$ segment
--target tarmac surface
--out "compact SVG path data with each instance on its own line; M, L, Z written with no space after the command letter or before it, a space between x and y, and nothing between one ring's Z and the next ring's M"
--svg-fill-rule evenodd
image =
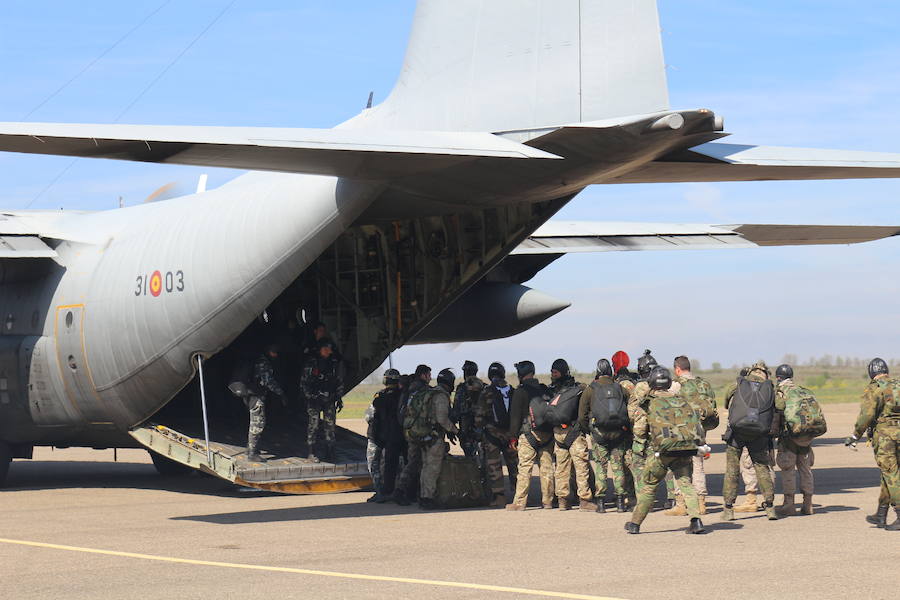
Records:
M500 598L535 597L644 599L751 598L867 598L896 600L900 595L900 534L876 529L863 520L875 508L879 480L871 449L862 445L856 453L840 444L856 417L856 405L824 405L831 430L816 442L816 514L768 522L762 513L740 514L735 522L719 522L724 449L719 443L707 464L711 509L705 520L710 533L696 537L683 534L688 519L651 512L637 537L623 532L627 514L532 509L517 513L493 509L424 512L414 506L366 504L367 492L319 496L289 496L246 491L197 473L183 478L160 478L143 450L120 450L114 463L112 451L36 449L33 461L14 461L0 503L0 598L143 598L215 599L224 598ZM532 501L537 501L537 477L533 478ZM359 430L362 423L343 422Z

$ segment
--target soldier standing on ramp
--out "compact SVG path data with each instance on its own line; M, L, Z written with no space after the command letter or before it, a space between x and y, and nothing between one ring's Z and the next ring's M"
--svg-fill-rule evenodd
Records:
M882 526L889 531L900 531L900 468L898 464L900 460L900 381L889 378L888 366L882 358L875 358L868 364L868 374L872 380L864 390L858 418L852 435L844 440L847 446L855 445L866 430L872 428L874 433L873 442L876 449L876 461L881 472L881 479L888 493L897 518L892 524ZM887 506L879 506L878 517L883 512L886 523Z
M247 386L247 394L244 400L249 410L249 426L246 456L249 461L260 462L264 461L258 451L259 440L266 424L265 401L267 394L271 393L281 398L282 402L286 402L285 393L276 379L271 361L278 358L278 347L273 344L269 344L261 355L254 360L251 368L250 379Z
M315 453L315 446L320 420L323 424L326 447L326 459L330 462L335 462L335 437L336 415L343 407L343 383L341 378L338 360L333 356L334 344L327 338L323 338L318 341L316 354L305 361L301 377L301 387L307 402L307 413L308 417L307 438L308 458L316 462L320 460Z

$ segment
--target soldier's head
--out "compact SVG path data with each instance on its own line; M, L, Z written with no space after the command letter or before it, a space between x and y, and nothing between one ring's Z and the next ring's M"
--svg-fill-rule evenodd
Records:
M777 367L775 372L776 378L779 382L787 379L791 379L795 376L792 367L787 364L782 364Z
M398 387L402 390L408 389L411 378L410 374L404 374L399 377L398 382Z
M570 368L566 360L559 358L554 360L551 366L551 379L555 381L562 378L566 378L570 376Z
M476 376L478 371L478 366L474 361L466 360L462 367L463 378L469 377Z
M682 355L675 358L673 362L673 368L675 376L681 376L691 372L691 365L690 361L687 357Z
M630 362L630 357L625 351L619 350L612 355L612 365L613 369L616 374L620 373L623 369L627 369Z
M324 322L319 321L315 323L313 329L313 333L315 340L319 340L323 338L327 335L327 328Z
M422 381L427 384L431 382L431 368L427 365L421 364L416 367L414 374L415 378Z
M440 371L436 379L437 384L442 387L449 392L453 390L455 382L455 375L453 371L449 368L445 368Z
M750 368L750 373L755 373L768 379L770 376L770 371L765 362L760 359L753 364Z
M888 376L889 372L888 365L882 358L874 358L868 365L867 370L870 378L874 379L880 375Z
M265 355L272 359L277 359L279 352L279 345L272 343L265 346L264 351Z
M612 366L606 358L598 360L597 365L596 377L607 376L611 377L613 374Z
M498 362L494 362L489 366L488 373L488 379L492 382L505 379L506 373L504 365Z
M527 379L531 377L534 377L536 369L534 363L528 360L524 360L519 362L514 365L516 369L518 377L520 381Z
M648 384L651 390L660 391L670 389L672 382L672 378L671 374L667 368L659 366L655 366L650 372L647 379Z
M389 368L384 372L382 382L387 387L395 387L399 386L401 376L398 370L393 368Z
M318 340L317 345L318 355L322 358L330 358L334 351L334 344L328 337L324 337Z
M651 350L646 349L643 354L638 360L637 367L638 373L641 378L647 378L654 367L658 366L656 359L651 354Z

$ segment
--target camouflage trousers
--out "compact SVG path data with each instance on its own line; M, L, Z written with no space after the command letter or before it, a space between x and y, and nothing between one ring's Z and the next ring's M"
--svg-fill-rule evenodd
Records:
M248 452L257 450L260 437L266 425L265 401L264 397L258 396L249 396L246 401L250 413L249 420L248 440L247 444Z
M723 499L726 507L732 507L737 497L741 455L744 448L748 450L758 481L758 485L766 503L770 506L774 505L774 487L772 478L770 474L770 460L768 448L768 440L764 438L748 442L732 441L726 447L726 467L723 485Z
M313 453L319 427L321 421L324 432L324 439L329 448L333 447L335 442L336 412L336 407L335 403L329 402L320 407L309 407L307 410L308 417L307 440L309 451Z
M555 484L553 460L553 442L548 434L541 434L540 432L535 435L539 443L547 441L547 445L536 449L529 443L525 435L520 436L518 442L518 473L513 503L523 506L527 505L527 501L534 463L538 462L539 466L541 496L542 506L549 506L553 501L555 494Z
M554 428L554 436L556 443L554 454L556 458L555 483L555 491L558 498L568 499L570 492L570 476L574 468L578 498L582 500L590 501L594 498L589 485L589 474L590 468L587 442L583 434L576 435L569 449L564 448L559 444L564 444L570 430L561 428Z
M642 484L642 474L645 467L646 459L646 450L645 450L633 445L632 448L630 466L636 494L640 492Z
M381 493L383 487L383 483L381 465L381 461L383 453L382 448L376 444L373 440L369 439L367 443L366 457L367 461L367 468L373 482L373 487L377 493Z
M740 475L744 485L745 493L749 494L751 493L755 494L759 493L759 484L756 470L750 456L749 451L744 450L742 453L740 461ZM775 464L773 451L767 450L768 460L768 471L774 485L776 477L773 465Z
M699 518L699 498L691 482L692 472L692 462L690 456L674 456L658 455L654 453L647 460L643 470L637 504L633 512L631 522L641 524L646 517L653 505L656 487L665 477L668 472L672 473L685 499L685 505L690 518Z
M900 507L900 457L900 425L879 424L875 429L873 442L875 449L876 462L881 472L881 478L890 498L890 503L895 507Z
M707 491L704 461L703 457L696 455L691 457L692 465L692 477L691 482L693 487L699 496L707 496ZM674 474L670 471L666 476L667 497L670 499L681 495L681 489L675 483Z
M517 482L518 466L518 451L511 448L507 445L500 447L488 440L484 440L482 447L489 483L494 494L505 494L505 484L503 478L502 463L505 461L512 491L515 491Z
M443 460L449 449L448 444L441 438L430 443L418 444L410 443L408 449L408 461L400 476L398 487L410 499L409 489L415 474L419 474L419 499L434 499L437 487L437 483Z
M799 453L785 445L780 444L776 455L776 463L781 472L782 492L786 495L795 495L797 491L797 476L799 476L799 482L800 492L804 495L812 495L814 491L814 479L812 470L815 460L815 456L811 446L807 453Z
M474 437L471 429L461 429L459 436L458 435L459 444L463 451L466 457L472 459L476 458L478 450L478 442Z
M626 452L631 446L631 438L626 438L617 445L607 446L593 440L592 453L594 463L595 483L595 494L598 499L604 498L607 490L607 470L611 471L615 495L626 495L628 491L628 482L626 460Z
M422 454L420 445L412 443L408 443L406 458L404 465L397 482L395 493L405 496L409 500L414 500L414 484L421 479L422 463Z

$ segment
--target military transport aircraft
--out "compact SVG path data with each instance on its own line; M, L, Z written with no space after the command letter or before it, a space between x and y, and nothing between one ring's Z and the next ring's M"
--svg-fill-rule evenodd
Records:
M30 458L33 446L147 447L161 470L179 462L243 485L293 492L355 489L368 484L362 438L343 430L335 464L306 462L303 435L271 420L261 443L269 462L252 464L243 457L247 417L225 386L233 362L259 351L261 340L295 336L316 319L325 322L342 350L349 388L382 364L390 352L406 344L481 340L516 335L569 305L522 284L565 253L863 242L898 234L898 227L554 223L550 217L588 185L613 183L839 179L900 177L900 155L724 144L723 120L709 109L673 110L669 105L656 2L599 0L419 0L403 70L389 98L331 130L299 129L23 123L0 123L1 151L236 168L252 171L219 188L169 200L101 212L0 211L0 481L14 458ZM201 417L197 367L203 367L211 439L207 448Z

